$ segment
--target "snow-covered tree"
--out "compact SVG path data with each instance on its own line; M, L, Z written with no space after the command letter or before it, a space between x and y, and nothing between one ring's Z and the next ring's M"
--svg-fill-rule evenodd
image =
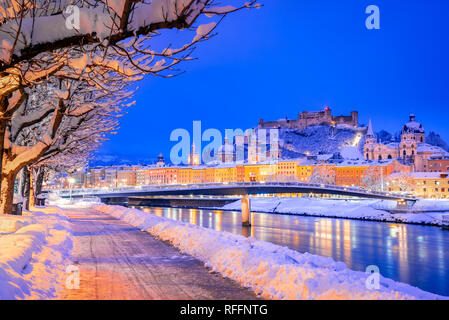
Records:
M161 0L145 1L123 0L90 1L80 0L9 0L0 3L0 155L1 188L0 197L0 212L8 213L14 177L20 169L61 146L61 141L68 143L70 134L78 130L84 121L81 115L92 114L92 110L78 108L79 115L69 114L70 118L65 117L73 98L68 87L61 88L50 86L58 81L68 86L67 80L76 81L77 86L87 85L111 93L107 85L111 77L119 75L127 77L127 81L138 80L144 74L170 76L177 72L176 65L183 61L188 60L196 44L209 38L222 18L227 14L243 8L251 8L260 6L253 0L239 6L217 6L213 0ZM162 36L165 29L192 30L194 34L188 41L179 36L181 43L174 46L158 39L159 49L152 45L156 36ZM53 89L58 101L35 108L29 102L30 94L35 94L36 87L45 95L42 85ZM206 17L211 20L192 29L195 22ZM68 128L66 135L61 134L61 127ZM40 121L46 121L46 125L40 125Z
M382 180L380 175L377 169L373 167L368 168L364 170L364 171L361 177L361 186L371 190L381 190L382 188Z
M318 165L313 168L312 174L309 178L309 183L322 184L335 185L336 181L336 178L335 167L327 165Z
M41 85L35 86L33 91L19 108L5 130L5 142L2 161L2 187L0 195L0 211L7 212L12 203L14 182L17 174L23 167L51 161L52 156L66 156L81 148L86 148L91 151L104 139L106 134L116 129L118 125L118 118L122 109L129 106L132 93L126 90L126 82L120 81L115 77L111 77L109 81L103 81L103 87L90 86L88 83L75 80L60 80L48 81Z
M449 151L449 146L440 135L432 131L430 131L426 138L426 142L431 145L437 146L447 151Z
M407 192L411 192L414 190L415 186L415 180L407 173L395 173L387 179L387 183L389 187L390 188L394 191L398 190L400 191Z

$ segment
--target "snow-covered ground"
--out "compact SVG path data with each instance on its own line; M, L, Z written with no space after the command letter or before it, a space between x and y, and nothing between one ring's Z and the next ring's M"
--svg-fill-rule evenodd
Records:
M72 244L70 227L62 209L50 207L28 212L24 212L24 216L18 216L0 215L0 300L23 299L49 299L55 297L61 284L65 282L66 275L65 273Z
M441 226L444 215L449 215L449 201L431 200L419 200L414 207L415 212L422 211L417 213L410 213L392 214L388 210L395 208L397 204L393 201L375 200L340 200L313 198L251 198L251 210L254 212L259 212L285 214L291 214L354 219L406 223L411 223ZM241 202L237 201L218 208L219 210L241 211Z
M379 276L381 286L377 289L370 289L367 285L368 274L350 270L343 262L336 262L332 259L307 253L303 254L288 248L225 232L218 231L149 214L140 210L85 202L81 202L73 205L66 204L62 208L52 206L25 213L22 217L0 216L0 299L47 299L56 297L67 276L65 269L70 263L71 231L65 214L72 208L80 208L96 210L107 213L159 238L170 243L183 252L203 261L212 271L234 280L268 299L444 299L448 298L423 291L417 288ZM371 208L377 201L360 201L359 207L370 207L369 215L376 216L380 210ZM353 209L355 216L357 211L355 204L334 200L337 208ZM319 212L322 207L315 199L290 199L308 201L308 207ZM271 204L272 209L288 209L291 204L281 203ZM267 207L267 199L260 199L266 202L253 201L253 205Z
M380 285L378 289L371 289L366 285L369 275L362 272L351 271L343 262L335 262L333 259L309 254L303 254L288 248L229 233L209 229L149 214L137 209L129 209L118 206L96 205L95 209L107 213L159 238L169 242L183 252L189 254L202 261L213 271L238 282L243 286L251 288L263 297L270 299L441 299L445 298L393 280L380 277Z

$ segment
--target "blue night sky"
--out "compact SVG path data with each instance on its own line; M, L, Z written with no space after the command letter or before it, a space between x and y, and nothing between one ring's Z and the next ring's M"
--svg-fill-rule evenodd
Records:
M334 114L348 114L352 110L359 110L361 124L367 123L371 115L375 131L383 129L393 133L401 129L410 112L414 112L427 131L436 131L449 143L449 26L447 19L449 12L449 0L396 0L346 1L328 0L314 1L292 0L260 0L265 6L258 10L244 11L228 16L218 28L218 35L199 46L193 56L199 59L181 65L186 74L173 78L148 77L139 83L140 89L136 96L137 103L122 120L121 129L99 151L103 154L116 154L131 159L139 157L153 158L161 151L167 158L174 143L169 140L171 131L182 127L192 132L192 121L201 119L203 129L248 128L256 126L259 119L274 120L285 117L295 118L301 110L319 110L326 106L332 108ZM365 8L372 3L380 7L381 30L367 30L365 26Z

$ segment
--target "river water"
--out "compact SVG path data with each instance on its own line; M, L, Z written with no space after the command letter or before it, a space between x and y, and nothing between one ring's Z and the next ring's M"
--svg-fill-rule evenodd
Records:
M301 252L307 252L323 256L331 257L335 260L344 262L351 270L365 271L367 266L372 265L379 266L382 276L407 283L433 293L449 296L449 231L430 226L385 223L368 221L272 214L253 212L252 217L252 228L241 228L240 212L212 210L146 207L141 209L147 212L172 219L191 223L207 228L255 237L259 240L271 242Z

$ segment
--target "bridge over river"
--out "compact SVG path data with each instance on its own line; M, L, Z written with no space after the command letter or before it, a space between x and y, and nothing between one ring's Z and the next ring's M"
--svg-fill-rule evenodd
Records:
M249 220L251 209L249 195L301 194L337 195L341 196L370 199L391 200L398 202L397 210L409 210L418 199L410 194L369 190L357 187L348 187L332 185L294 182L237 182L235 183L210 183L183 185L166 185L88 189L60 190L59 195L64 198L99 197L103 203L133 206L149 205L185 207L189 206L218 207L242 198L242 220L245 225L249 224ZM203 199L204 196L209 196L209 199Z
M374 191L356 187L348 187L331 185L293 182L237 182L235 183L208 183L184 185L163 185L128 187L105 188L83 189L65 189L59 191L59 195L65 198L71 197L78 198L95 196L105 200L116 198L145 197L168 196L236 196L274 194L309 194L336 195L361 198L401 201L416 201L417 198L409 194L393 192Z

